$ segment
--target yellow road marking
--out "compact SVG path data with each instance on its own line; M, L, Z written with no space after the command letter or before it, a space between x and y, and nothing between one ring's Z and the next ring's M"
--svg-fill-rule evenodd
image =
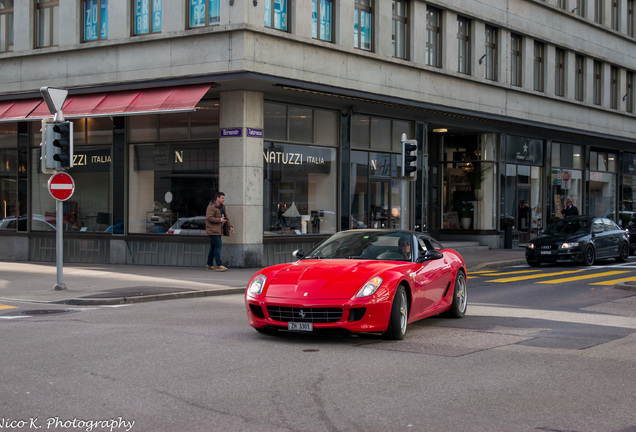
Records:
M611 285L622 282L631 281L636 281L636 276L632 277L624 278L621 279L617 279L606 281L590 283L589 285Z
M519 274L536 273L542 271L540 270L524 270L522 271L502 272L492 273L484 275L485 276L495 276L514 275Z
M17 308L16 306L12 306L0 304L0 310L9 309Z
M499 279L489 280L486 282L495 282L502 283L518 281L522 280L542 278L555 276L564 275L575 273L583 271L584 270L575 270L573 271L567 271L552 273L545 273L529 275L525 275L516 277L505 278Z
M561 283L581 280L613 275L620 274L629 273L629 271L611 271L607 272L601 273L596 273L573 277L547 281L540 281L536 283Z

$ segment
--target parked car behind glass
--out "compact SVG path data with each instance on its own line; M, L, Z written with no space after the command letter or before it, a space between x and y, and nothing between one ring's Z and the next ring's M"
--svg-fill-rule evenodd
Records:
M194 216L196 217L179 218L175 224L167 230L167 234L192 235L206 235L205 230L205 216Z

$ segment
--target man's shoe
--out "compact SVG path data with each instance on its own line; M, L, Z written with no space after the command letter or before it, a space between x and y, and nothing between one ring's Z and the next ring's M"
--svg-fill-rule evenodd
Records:
M218 266L214 269L216 269L216 271L226 271L227 269L227 267L223 266Z
M216 268L214 266L206 265L206 269L209 270L216 270Z

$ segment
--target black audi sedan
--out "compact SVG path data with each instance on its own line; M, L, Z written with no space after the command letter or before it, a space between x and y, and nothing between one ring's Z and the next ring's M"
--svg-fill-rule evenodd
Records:
M526 247L526 261L531 266L538 266L543 263L579 262L585 265L593 265L596 260L614 258L621 263L628 260L630 252L629 238L625 230L620 228L616 223L607 218L588 216L570 216L555 222L540 236L529 242Z

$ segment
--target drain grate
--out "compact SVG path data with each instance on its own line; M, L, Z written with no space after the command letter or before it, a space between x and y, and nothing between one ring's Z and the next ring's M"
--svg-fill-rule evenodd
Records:
M67 313L70 311L66 309L40 309L38 310L33 310L21 311L20 314L23 315L38 315L57 314Z

